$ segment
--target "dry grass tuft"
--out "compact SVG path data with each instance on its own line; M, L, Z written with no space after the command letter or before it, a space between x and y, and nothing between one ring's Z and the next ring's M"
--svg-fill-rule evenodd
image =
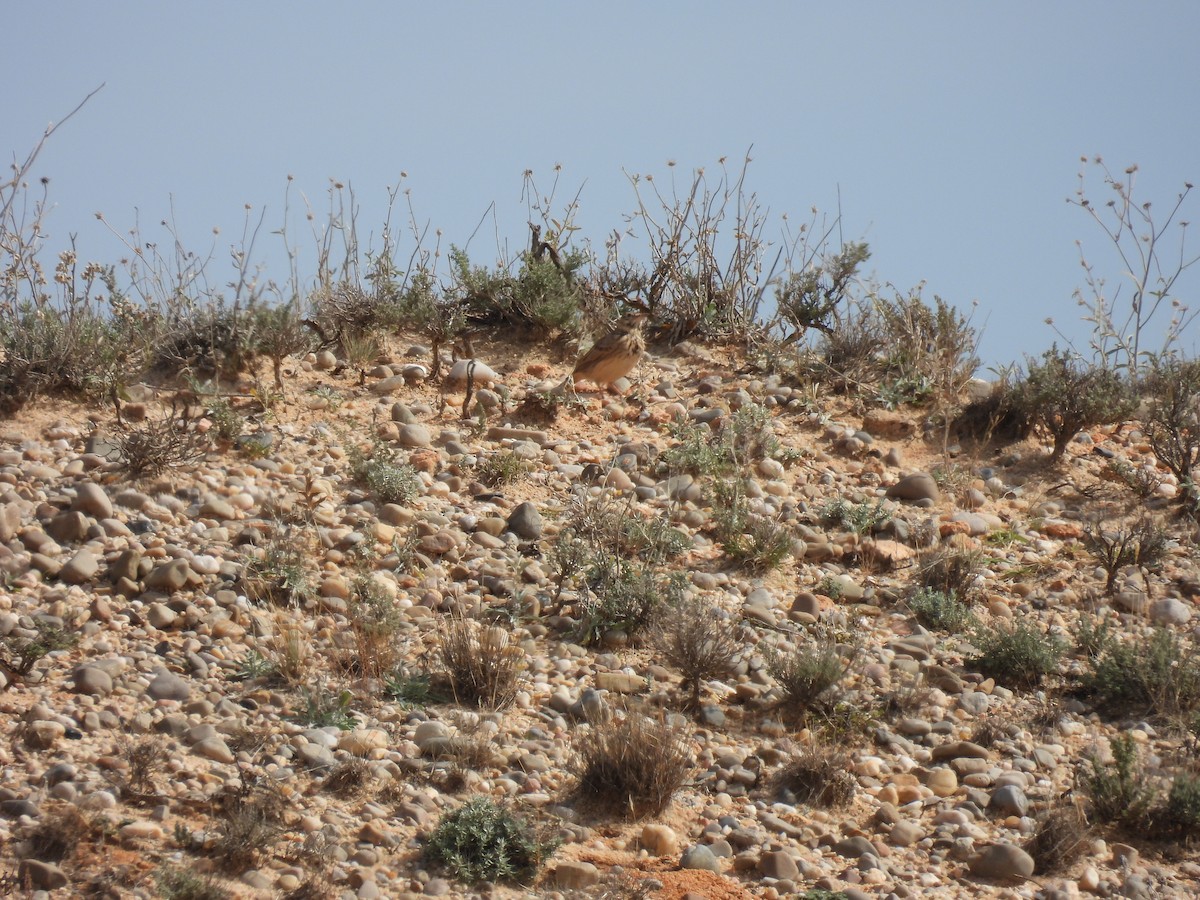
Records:
M462 618L451 619L443 634L438 654L450 684L455 701L461 704L502 710L513 702L519 683L520 672L523 666L523 654L519 646L511 642L509 634L497 626L485 627L476 622Z
M577 740L576 747L577 783L575 789L577 800L605 814L637 819L656 815L666 808L693 769L693 756L683 729L631 712L623 718L596 725Z

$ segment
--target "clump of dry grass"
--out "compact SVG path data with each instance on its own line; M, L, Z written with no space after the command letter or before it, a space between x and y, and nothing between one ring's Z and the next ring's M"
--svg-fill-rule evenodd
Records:
M790 761L780 773L778 786L793 797L795 803L826 808L842 807L849 803L857 789L857 782L849 770L850 764L849 756L843 751L824 744L807 747Z
M1043 876L1066 870L1086 852L1092 833L1092 829L1080 804L1069 801L1059 801L1038 818L1034 835L1024 844L1024 849L1034 859L1036 871Z
M444 630L438 652L439 659L446 673L455 701L462 704L495 709L505 708L513 702L519 685L520 673L523 666L523 654L519 646L512 642L508 633L496 626L485 627L476 622L463 618L453 618Z
M631 712L623 718L595 725L578 739L575 749L577 774L575 792L577 800L606 814L636 818L656 815L666 808L693 769L693 757L684 732L678 727Z

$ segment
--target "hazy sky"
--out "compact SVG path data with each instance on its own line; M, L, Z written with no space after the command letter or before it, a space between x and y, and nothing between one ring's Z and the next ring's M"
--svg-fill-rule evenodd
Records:
M478 262L494 258L497 228L515 246L527 238L521 174L529 168L544 191L561 163L559 198L564 202L581 189L581 232L600 243L635 206L626 172L689 180L689 170L741 159L753 144L747 185L772 212L767 236L777 237L779 213L804 221L813 205L834 214L840 192L844 236L870 242L874 276L904 289L918 284L967 310L977 299L984 363L1008 362L1047 348L1055 335L1042 321L1050 314L1075 339L1088 333L1070 297L1083 280L1074 241L1081 238L1098 268L1117 279L1121 272L1096 226L1064 200L1075 190L1080 154L1101 155L1117 170L1139 163L1139 192L1164 209L1186 182L1200 178L1200 104L1196 91L1200 3L1014 0L1002 2L780 2L428 3L207 0L202 3L56 2L8 4L0 77L6 87L0 120L0 152L23 160L49 121L59 119L102 81L106 87L49 141L33 174L51 178L51 244L76 233L81 257L114 263L121 251L94 212L124 231L139 217L147 238L162 240L157 224L173 208L185 242L202 251L219 225L218 254L241 235L245 203L266 212L264 231L281 225L286 177L320 209L330 178L347 181L358 195L360 235L380 234L389 187L405 172L418 218L463 245L494 200L497 212L470 246ZM282 278L287 258L280 238L266 235L257 254ZM1200 266L1179 285L1186 299L1200 288ZM293 192L293 234L302 224Z

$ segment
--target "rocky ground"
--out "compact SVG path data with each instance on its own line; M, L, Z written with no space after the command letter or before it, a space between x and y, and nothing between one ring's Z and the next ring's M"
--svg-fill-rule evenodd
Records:
M242 383L230 403L249 418L244 434L162 474L133 477L121 458L121 429L110 409L43 400L0 426L0 634L6 641L0 748L0 841L9 888L38 895L186 896L173 877L194 872L234 896L773 897L844 891L845 897L1190 897L1200 894L1200 867L1180 844L1095 829L1060 871L1040 871L1025 848L1043 814L1074 796L1082 766L1122 731L1134 736L1145 758L1164 767L1194 754L1179 733L1144 720L1104 717L1064 687L1086 659L1073 649L1080 618L1111 607L1128 634L1161 623L1187 638L1199 578L1189 528L1173 519L1165 561L1148 580L1128 569L1108 595L1103 571L1081 545L1087 518L1114 458L1142 470L1153 458L1131 423L1079 434L1061 465L1045 468L1043 445L960 446L923 433L921 410L890 412L744 370L737 352L685 344L644 358L626 396L593 393L538 419L521 402L568 369L567 354L511 339L478 344L471 417L460 415L465 386L427 380L428 351L401 341L362 378L326 353L286 364L282 398ZM585 588L572 580L558 597L552 550L564 520L588 498L649 522L664 518L688 540L670 567L686 574L689 591L728 613L746 647L734 674L705 683L698 716L684 710L680 678L647 641L613 628L586 644L578 628ZM750 502L791 529L793 555L766 573L732 565L712 533L711 484L660 467L676 420L716 424L747 403L762 405L781 447L746 466ZM635 821L593 815L574 801L575 747L597 711L616 717L648 711L684 729L694 770L664 812ZM1040 685L1006 684L972 666L971 635L924 630L906 603L920 562L935 548L980 554L971 597L984 625L1034 622L1069 646L1060 670ZM507 801L564 839L534 885L464 885L423 858L423 842L444 813L480 794ZM448 623L465 616L502 629L526 660L512 705L499 710L417 699L386 687L388 671L435 672ZM807 720L788 715L764 659L823 629L853 649L839 708ZM844 804L802 804L779 787L778 774L816 745L842 750L854 783ZM355 457L376 436L420 473L419 497L385 504L350 473ZM381 644L363 630L362 584L395 611ZM175 393L144 389L123 409L124 421L157 421ZM875 528L859 529L822 514L835 501L879 513ZM1175 485L1161 471L1144 506L1165 513ZM506 478L483 483L481 464L496 457L516 460ZM24 665L31 641L72 634Z

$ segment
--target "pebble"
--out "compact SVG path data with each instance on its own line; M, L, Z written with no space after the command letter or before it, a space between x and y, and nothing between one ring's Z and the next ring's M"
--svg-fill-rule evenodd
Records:
M986 847L969 861L970 872L978 876L1000 880L1023 879L1032 876L1034 871L1034 861L1030 855L1017 846L1007 843L998 843Z
M165 669L160 668L157 672L147 688L146 694L155 700L187 700L191 694L191 688L186 680Z

